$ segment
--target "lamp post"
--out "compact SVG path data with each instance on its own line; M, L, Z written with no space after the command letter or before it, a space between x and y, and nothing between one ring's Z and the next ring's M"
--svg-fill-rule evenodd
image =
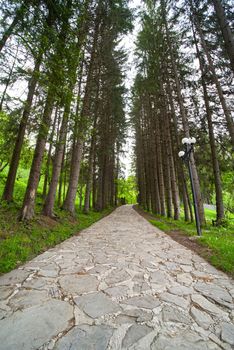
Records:
M189 171L189 175L191 184L192 192L194 207L195 216L197 232L198 236L201 236L202 232L201 233L201 228L198 210L198 205L196 193L195 189L194 180L192 175L192 171L190 158L191 154L193 151L194 144L196 143L196 139L193 137L191 138L183 138L182 141L183 146L184 144L185 150L186 151L180 151L178 155L183 161L187 162Z

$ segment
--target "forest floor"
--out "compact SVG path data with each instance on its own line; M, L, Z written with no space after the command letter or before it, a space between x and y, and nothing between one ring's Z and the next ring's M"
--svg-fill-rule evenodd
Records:
M38 256L28 263L0 277L0 332L1 346L3 350L23 349L63 350L74 349L118 350L122 349L137 350L150 350L181 349L206 350L231 349L234 344L234 281L224 273L216 269L193 251L176 242L163 232L152 225L135 211L129 204L118 208L112 213L75 236Z
M212 219L215 219L215 211L206 210L206 214L208 219L206 225L202 229L202 237L197 236L195 223L187 222L189 223L184 222L183 218L178 221L150 213L150 212L145 211L137 205L133 205L135 210L152 224L162 230L174 240L192 250L215 266L228 274L232 277L234 277L234 221L232 216L227 226L223 226L217 227L212 225Z

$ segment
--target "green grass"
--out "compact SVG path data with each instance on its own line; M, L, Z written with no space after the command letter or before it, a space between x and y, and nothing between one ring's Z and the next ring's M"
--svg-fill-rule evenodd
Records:
M234 276L234 215L229 214L229 216L226 221L226 226L213 226L211 221L216 219L216 214L214 210L205 209L206 225L202 229L202 237L197 240L198 244L210 248L211 254L209 260L213 265L222 270L229 273ZM183 214L180 220L176 221L175 220L155 215L155 220L149 220L152 224L160 229L165 232L168 232L177 230L189 236L193 236L197 235L195 223L188 223L183 220Z
M88 215L78 212L76 219L72 218L62 211L58 212L60 218L56 221L41 216L37 216L29 223L18 222L18 208L14 205L2 205L0 208L0 273L4 273L9 271L21 264L31 259L37 255L52 247L91 225L112 211L111 208L101 212L90 211Z
M35 218L29 222L19 222L18 217L27 183L28 170L19 169L15 186L14 197L14 203L8 204L4 202L0 203L0 273L4 273L9 271L68 238L89 226L111 212L114 208L110 208L102 212L98 212L92 211L87 215L78 210L75 218L71 217L67 212L60 210L56 208L55 213L57 217L56 221L40 215L42 207L42 188L43 180L39 184L37 201L35 210L36 214ZM7 168L0 176L0 197L4 187L5 177L7 173Z

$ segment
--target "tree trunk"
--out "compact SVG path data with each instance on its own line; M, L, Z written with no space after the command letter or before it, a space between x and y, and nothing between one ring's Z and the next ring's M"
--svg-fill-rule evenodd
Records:
M201 78L203 90L204 102L205 102L206 114L208 124L209 138L211 150L212 158L212 163L215 183L216 203L217 223L221 223L224 218L224 209L222 191L222 186L218 158L216 150L216 146L214 133L212 121L212 115L207 88L205 80L205 70L203 58L199 49L198 46L197 40L193 26L192 27L193 35L194 39L198 58L201 72Z
M207 46L200 24L198 17L195 12L194 8L192 6L192 14L195 20L194 21L197 30L201 43L203 49L207 59L209 68L213 78L219 97L226 120L227 124L227 128L229 132L231 139L231 143L234 150L234 123L229 109L226 102L221 85L217 76L216 73L212 58L208 49Z
M15 181L18 167L22 148L27 124L29 116L31 111L32 103L35 92L36 86L38 79L38 75L41 62L41 56L36 62L32 76L29 83L28 93L21 121L19 127L17 138L15 144L8 174L6 183L3 194L2 199L8 201L8 202L12 201Z
M51 121L51 116L53 108L54 99L51 87L49 89L46 102L42 120L40 127L33 159L26 191L20 216L20 220L30 220L34 215L34 211L36 195L37 190L39 182L42 162L45 146L50 125Z
M84 140L80 139L75 142L72 152L70 175L68 188L65 200L63 205L63 209L68 210L73 216L75 212L75 202L77 190L81 163L83 148L83 141Z
M186 137L190 137L189 126L186 111L184 105L183 97L181 92L181 88L179 79L177 67L174 56L173 51L171 40L167 24L166 18L164 13L164 20L166 32L170 55L173 72L176 86L176 90L180 109L181 119L182 117L182 122L185 134ZM197 200L198 208L199 215L201 224L205 223L205 218L204 211L203 202L200 188L199 179L193 153L191 153L191 160L192 174L194 182Z
M1 39L0 40L0 52L1 52L6 43L6 42L10 36L11 36L15 28L19 22L22 18L28 7L27 1L24 1L21 5L16 11L15 17L14 18L12 22L8 28L3 34Z
M90 207L90 196L92 187L93 169L94 154L95 146L95 134L92 134L90 149L88 165L88 170L86 186L85 197L84 206L84 210L83 210L85 214L88 214ZM96 122L94 122L94 131L96 127ZM93 132L95 133L95 131Z
M66 104L60 129L58 144L57 144L53 163L53 167L51 179L49 189L43 208L43 213L44 215L52 217L53 216L53 212L56 194L57 187L61 171L61 167L63 158L65 143L66 136L67 132L67 127L68 119L70 111L71 99L69 99Z
M2 111L2 109L5 98L8 87L11 81L12 76L16 61L18 55L19 45L18 43L15 56L8 76L7 79L5 86L5 88L2 94L2 97L0 103L0 111Z
M232 71L234 72L234 36L232 32L228 22L225 14L224 9L220 0L212 0L216 14L221 30L223 37L227 54L228 54Z
M46 166L44 182L43 187L43 199L45 199L47 194L47 188L49 180L50 174L51 152L52 154L53 141L55 130L56 125L58 118L58 107L57 107L55 112L55 116L53 124L51 133L49 139L49 143L50 143L48 152ZM60 122L61 121L58 121L58 126Z

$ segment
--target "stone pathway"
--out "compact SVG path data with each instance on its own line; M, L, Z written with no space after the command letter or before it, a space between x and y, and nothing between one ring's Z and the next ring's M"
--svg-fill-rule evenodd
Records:
M22 267L0 277L0 350L38 349L71 350L115 350L119 349L144 350L199 350L232 349L234 345L234 282L223 273L218 271L194 253L172 240L166 235L154 227L133 210L131 206L122 206L108 216L76 236L37 257Z

